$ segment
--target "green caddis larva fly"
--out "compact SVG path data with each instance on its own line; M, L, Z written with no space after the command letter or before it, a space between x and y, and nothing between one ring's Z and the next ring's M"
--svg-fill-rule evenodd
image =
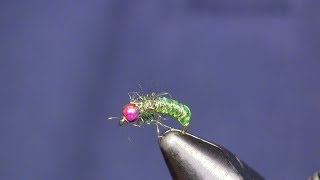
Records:
M136 126L139 126L143 124L157 124L167 127L160 122L163 118L162 115L169 115L173 117L178 120L178 121L182 126L182 132L186 132L187 128L190 123L191 113L190 108L186 105L179 102L167 96L169 93L153 93L144 95L140 95L140 94L136 92L131 92L133 93L129 93L130 102L123 107L122 112L122 118L119 123L120 127L125 123L130 123Z

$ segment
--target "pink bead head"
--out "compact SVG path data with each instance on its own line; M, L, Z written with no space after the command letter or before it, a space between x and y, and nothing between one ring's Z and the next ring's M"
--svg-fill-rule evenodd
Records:
M134 104L129 103L127 104L123 107L122 114L122 119L120 120L119 125L122 126L126 120L127 123L128 122L133 122L137 120L138 120L139 116L139 112L138 107Z

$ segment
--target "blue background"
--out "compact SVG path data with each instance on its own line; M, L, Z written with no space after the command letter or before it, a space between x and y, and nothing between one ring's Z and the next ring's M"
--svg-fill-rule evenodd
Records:
M0 179L12 180L24 179L28 180L41 179L47 180L68 179L171 179L158 146L155 126L138 128L130 126L119 127L117 120L106 120L110 116L120 116L121 109L128 101L127 92L139 90L137 83L154 91L167 91L176 99L190 106L192 110L192 123L188 132L223 145L268 179L304 179L320 168L319 154L320 150L320 85L319 81L320 49L320 3L312 0L270 0L263 0L258 3L248 0L233 1L229 0L200 0L126 1L122 0L64 1L4 1L0 3Z

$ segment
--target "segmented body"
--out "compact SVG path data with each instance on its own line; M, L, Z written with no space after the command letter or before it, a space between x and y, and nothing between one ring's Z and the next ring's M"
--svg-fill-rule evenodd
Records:
M140 113L140 117L142 121L148 123L148 121L155 120L158 113L162 114L166 114L176 118L183 127L187 127L189 125L191 116L191 112L189 107L173 99L161 96L151 95L148 95L144 96L140 96L136 98L132 98L129 103L135 104L138 108Z

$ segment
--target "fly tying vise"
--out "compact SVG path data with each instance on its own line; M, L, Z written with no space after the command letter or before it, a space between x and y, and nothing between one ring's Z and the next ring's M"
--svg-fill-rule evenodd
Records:
M153 93L144 95L140 95L140 94L136 92L131 92L133 93L129 93L130 102L123 107L122 112L122 118L119 123L120 127L125 123L129 123L139 127L143 124L154 124L169 127L159 122L163 119L162 115L169 115L177 119L182 126L182 132L185 133L187 129L189 124L190 124L191 112L189 107L175 100L170 97L166 97L167 93ZM112 117L108 119L113 119Z

